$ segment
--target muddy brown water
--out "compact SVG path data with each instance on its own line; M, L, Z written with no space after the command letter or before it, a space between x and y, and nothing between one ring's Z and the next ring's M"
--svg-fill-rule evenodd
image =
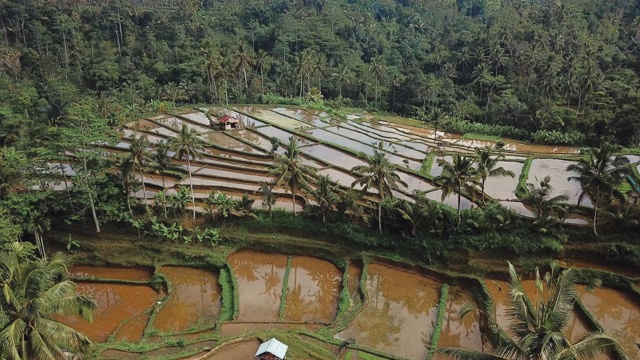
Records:
M439 348L452 347L457 347L480 351L482 350L482 343L480 327L478 320L478 315L475 313L470 313L462 318L458 315L461 309L470 303L475 307L477 307L470 294L464 291L461 287L450 286L446 305L445 316L442 325L441 337L438 346ZM442 355L434 357L438 360L448 358Z
M349 293L353 301L359 300L361 296L359 290L361 277L363 269L362 264L356 261L349 264L348 277L348 285Z
M194 175L216 177L229 178L229 179L246 181L255 182L272 182L273 177L267 175L266 173L247 170L243 171L235 171L230 169L209 167L205 167L193 172Z
M229 255L227 261L233 269L237 280L239 297L239 321L248 322L269 322L278 320L280 302L286 265L288 256L280 254L270 254L251 251L239 251Z
M213 326L217 320L220 310L220 291L217 274L207 270L173 266L163 266L159 271L168 278L171 288L170 296L162 306L153 323L153 327L163 332L180 332L195 328L201 328Z
M600 270L610 272L633 278L637 278L640 277L640 269L630 267L626 266L616 266L613 264L605 264L582 260L576 259L566 259L558 260L559 265L564 267L577 269Z
M117 267L100 267L80 265L74 265L69 272L70 277L75 278L80 277L89 278L112 279L139 281L150 281L153 274L153 268Z
M255 145L265 150L270 151L272 147L271 141L266 137L258 134L257 132L249 130L242 130L233 132L232 136L242 139Z
M299 121L270 110L258 107L238 107L238 111L239 110L252 116L264 121L289 129L294 129L298 128L309 127L310 125L304 123Z
M509 285L508 281L485 279L485 283L494 302L496 309L496 323L507 332L511 332L510 325L513 323L507 314L510 294ZM588 327L585 321L574 312L570 317L568 325L565 331L565 334L573 344L583 338L589 331ZM538 291L533 280L524 280L522 282L525 292L535 304L538 297ZM581 292L577 287L578 294Z
M133 341L139 340L142 336L143 326L138 322L118 328L124 320L134 320L143 315L143 312L151 307L157 299L158 295L151 287L144 285L116 284L83 282L77 282L77 290L78 294L86 295L97 301L98 307L94 315L94 322L91 324L75 316L63 318L59 317L61 321L89 337L91 339L98 342L104 342L117 330L117 338L126 338ZM139 321L146 325L145 321Z
M640 359L640 350L636 345L640 340L640 308L637 301L635 301L625 294L619 291L607 288L599 287L590 292L585 290L585 286L579 286L577 290L582 294L580 299L587 309L605 330L609 334L616 338L622 346L629 359Z
M305 256L293 256L287 286L287 294L284 317L284 321L311 322L331 323L337 312L339 296L342 282L342 272L334 265L324 260Z
M233 337L246 336L261 331L276 331L280 330L285 331L294 331L298 330L311 331L315 331L325 327L325 325L319 324L292 323L280 322L265 322L261 323L251 322L237 322L226 322L220 326L220 334L225 337Z
M368 298L367 304L344 331L335 336L342 340L353 338L357 344L369 347L396 356L411 359L424 359L427 353L431 335L436 318L437 306L439 300L441 283L435 279L415 273L384 265L373 263L368 266L368 277L366 283Z

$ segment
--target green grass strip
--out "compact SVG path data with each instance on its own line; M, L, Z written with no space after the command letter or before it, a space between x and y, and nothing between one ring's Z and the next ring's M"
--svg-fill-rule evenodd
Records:
M516 190L516 195L521 194L525 192L526 190L526 185L529 174L531 168L532 162L534 158L533 157L529 157L525 162L521 171L519 178L518 184Z
M433 178L430 173L434 163L436 157L436 153L434 152L430 152L425 158L419 172L421 175L429 179Z
M283 283L280 306L279 309L279 316L278 321L284 321L285 315L286 300L288 292L288 281L290 273L292 260L292 256L288 256L287 265L284 276Z
M349 262L347 262L344 267L342 279L342 288L340 294L337 318L342 314L346 313L350 309L351 305L351 301L350 297L348 279L349 281Z
M233 269L230 265L227 264L226 267L228 270L232 286L233 296L233 315L232 319L237 320L239 316L239 289L237 281L237 278Z
M440 340L441 336L443 322L444 320L447 301L449 288L448 284L444 283L441 288L440 298L437 310L437 314L436 323L433 332L431 336L430 347L429 351L426 357L426 360L432 360L436 353L438 348L438 344Z
M220 273L218 279L221 289L221 307L220 314L218 319L218 323L232 320L234 315L234 296L233 285L231 279L231 275L227 267L220 268Z

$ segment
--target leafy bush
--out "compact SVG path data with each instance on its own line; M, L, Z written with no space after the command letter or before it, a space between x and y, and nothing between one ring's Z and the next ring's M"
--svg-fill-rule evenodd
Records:
M534 143L541 144L566 145L579 145L584 144L586 138L584 134L580 132L574 131L569 132L565 132L554 130L553 131L547 130L539 130L532 134L532 139Z
M443 126L446 131L462 134L469 133L478 133L488 135L511 138L513 139L528 140L528 132L523 129L519 129L512 126L498 125L464 121L455 119L454 120L444 123Z

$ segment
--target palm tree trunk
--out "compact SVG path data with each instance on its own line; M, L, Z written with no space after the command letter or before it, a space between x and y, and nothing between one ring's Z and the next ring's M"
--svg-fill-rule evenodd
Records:
M141 177L141 181L143 190L143 194L145 203L145 207L148 211L148 201L145 183L144 180L144 176L142 170L142 168L139 164L138 169L139 167L139 172Z
M594 201L594 206L593 225L593 229L594 235L598 236L597 231L597 219L598 205L598 201L599 189L596 189L596 195Z
M460 189L457 195L458 197L457 208L457 212L458 224L460 224L461 220L460 212L461 202L461 195L460 193L461 189Z
M194 222L195 220L196 215L195 202L195 197L193 188L192 175L190 161L190 152L188 148L187 150L187 157L188 169L190 186L192 202L193 218Z
M381 196L378 207L378 218L379 232L382 236L382 225L381 218L382 210L381 212L382 206L382 196Z
M248 90L248 84L246 70L247 69L243 68L243 71L245 83L245 89Z
M64 167L61 160L59 160L58 163L60 167L64 182L65 187L65 191L67 192L69 203L72 204L72 200L68 184L66 173L64 169Z
M486 179L483 179L481 187L482 195L482 202L485 206L486 205L485 198L485 185Z
M297 216L296 210L295 193L295 187L293 187L291 188L292 196L292 204L293 212L294 216Z
M95 207L95 205L91 191L89 187L88 180L85 180L86 189L88 194L91 210L96 230L96 233L100 233L100 226ZM86 158L82 161L83 163L83 167L86 175L88 172L86 161Z

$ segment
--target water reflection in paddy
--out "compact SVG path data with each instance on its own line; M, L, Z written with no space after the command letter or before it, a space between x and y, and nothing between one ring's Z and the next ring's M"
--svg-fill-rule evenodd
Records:
M509 287L509 283L505 281L495 280L485 280L486 286L494 301L496 316L496 323L506 331L511 332L510 327L512 321L508 314L510 292ZM574 313L571 314L565 334L572 342L576 342L583 338L588 332L588 327L582 318L578 316ZM538 291L534 280L524 280L522 282L525 292L530 298L535 306L538 296Z
M251 146L236 139L223 132L212 132L200 136L201 139L226 149L230 149L243 152L250 153L264 153ZM234 131L234 136L236 133Z
M341 272L336 266L326 261L310 257L293 256L287 286L288 290L285 309L285 320L297 322L321 322L328 323L332 321L336 315L342 277Z
M272 147L271 141L267 138L258 134L259 133L249 130L242 130L238 131L232 132L232 136L239 138L258 146L263 149L270 151Z
M336 336L341 339L354 338L357 344L372 348L396 356L411 359L424 359L427 353L430 338L436 318L436 308L438 303L441 284L434 279L414 273L375 263L369 265L366 286L368 297L368 303L352 322L346 330Z
M535 159L532 162L527 182L532 183L538 183L548 174L551 178L552 189L551 196L555 196L563 194L569 196L569 203L573 204L577 204L579 195L583 191L579 181L567 181L568 176L577 176L577 172L568 172L566 167L576 162L571 161L552 159ZM581 206L592 207L592 202L586 195L581 203Z
M444 320L442 326L442 331L440 341L438 346L441 348L448 347L458 347L480 351L482 350L482 342L480 328L477 314L473 313L469 313L462 320L458 315L460 310L470 303L477 307L470 295L461 288L452 286L449 290ZM442 357L436 357L437 360Z
M640 342L640 308L637 302L633 301L630 297L619 291L611 289L599 287L590 292L585 291L585 286L578 286L578 292L582 293L581 300L587 309L604 329L607 333L611 335L619 341L623 347L626 355L631 359L640 359L640 351L635 344Z
M291 117L310 125L319 127L328 125L327 123L322 121L319 116L315 115L310 112L304 110L298 109L292 110L294 109L280 108L275 108L271 111L284 115Z
M328 131L323 129L314 129L310 130L310 134L315 138L320 140L344 147L356 152L361 152L367 155L373 155L373 147L352 139Z
M485 193L489 196L495 199L508 200L517 199L515 191L519 181L519 176L524 165L523 163L515 162L499 161L495 167L502 167L506 170L511 171L515 174L515 177L505 176L500 176L488 177L485 184Z
M75 316L62 319L62 321L95 341L102 342L107 340L116 330L124 320L133 320L142 316L144 311L156 302L157 294L151 287L144 285L114 284L103 283L77 282L77 294L87 295L97 302L98 307L94 315L94 322L91 324ZM129 326L118 331L118 338L125 338L135 341L141 338L146 322L142 320L143 326Z
M193 327L206 327L214 325L220 312L220 293L217 274L206 270L183 267L163 266L159 271L167 276L172 290L170 297L162 306L153 323L153 327L164 332L178 332L187 330Z
M343 152L324 145L313 145L311 146L307 146L300 148L301 152L308 154L321 160L328 163L335 164L335 166L340 167L346 170L351 170L353 167L366 164L365 162L354 156L349 155Z
M239 251L229 255L227 261L233 269L237 280L239 297L239 321L250 322L269 322L278 320L279 308L284 276L287 263L287 256L280 254L270 254L251 251Z
M310 126L306 124L273 111L257 107L239 107L238 110L256 117L265 121L288 129L292 129Z

